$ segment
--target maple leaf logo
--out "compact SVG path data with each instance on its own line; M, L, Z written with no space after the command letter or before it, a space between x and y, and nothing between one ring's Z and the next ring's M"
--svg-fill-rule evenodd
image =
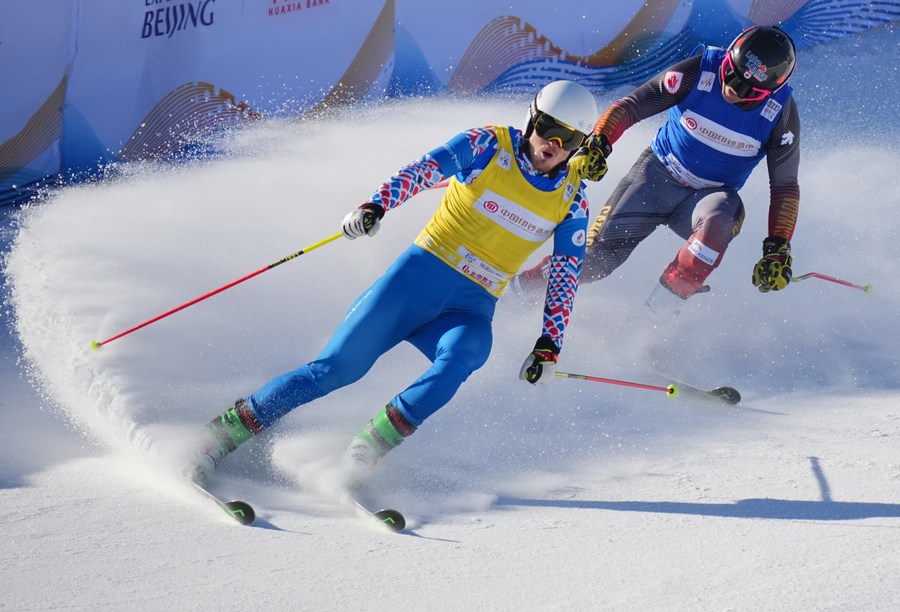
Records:
M666 90L667 91L672 94L676 94L679 90L681 86L683 78L683 73L679 71L668 71L664 77L663 81L663 85Z

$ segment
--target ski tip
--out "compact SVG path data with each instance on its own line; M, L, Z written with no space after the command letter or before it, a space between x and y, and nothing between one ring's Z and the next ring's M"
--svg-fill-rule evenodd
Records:
M229 515L242 525L249 525L255 521L255 512L251 505L242 501L235 500L233 501L224 502L224 508Z
M738 404L741 400L741 395L737 390L731 387L719 387L709 392L710 395L716 397L729 404Z
M383 509L372 513L375 518L381 522L381 524L391 531L396 532L400 532L404 530L406 526L406 521L404 516L399 511L392 509Z

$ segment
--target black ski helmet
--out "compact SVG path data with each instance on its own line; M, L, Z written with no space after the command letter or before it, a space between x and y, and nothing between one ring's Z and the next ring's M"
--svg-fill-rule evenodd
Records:
M796 65L796 49L790 37L779 28L772 26L753 26L740 34L728 47L721 69L722 82L733 88L741 98L750 98L764 92L771 94L778 90L786 82L793 72Z

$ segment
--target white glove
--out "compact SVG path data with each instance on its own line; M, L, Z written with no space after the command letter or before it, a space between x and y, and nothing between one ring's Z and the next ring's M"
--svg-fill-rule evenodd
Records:
M347 214L342 221L342 230L346 238L353 240L364 235L375 236L380 228L380 220L384 214L384 210L381 206L371 203L366 203L355 210Z
M546 383L553 379L555 369L557 364L559 349L550 338L543 336L536 343L534 350L527 356L520 370L519 378L532 384L539 383Z

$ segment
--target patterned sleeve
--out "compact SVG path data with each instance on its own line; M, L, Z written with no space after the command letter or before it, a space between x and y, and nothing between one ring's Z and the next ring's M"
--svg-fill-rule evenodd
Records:
M578 192L566 217L557 227L555 232L553 253L550 259L549 276L543 315L542 335L551 338L558 348L562 348L565 329L568 324L574 305L574 299L582 266L585 249L585 241L588 219L588 203L582 187Z
M696 55L680 62L663 71L611 105L598 120L594 129L594 134L605 134L611 143L615 143L628 128L641 121L664 111L676 105L687 96L695 84L700 75L701 55Z
M767 163L770 188L770 202L768 222L769 235L791 240L798 219L800 191L798 179L800 156L800 122L796 104L791 96L787 101L783 112L766 145Z
M468 170L484 151L496 145L496 133L491 127L470 129L459 134L443 145L422 156L417 160L402 167L373 193L369 201L383 207L386 211L395 208L419 193L433 187L451 175Z

